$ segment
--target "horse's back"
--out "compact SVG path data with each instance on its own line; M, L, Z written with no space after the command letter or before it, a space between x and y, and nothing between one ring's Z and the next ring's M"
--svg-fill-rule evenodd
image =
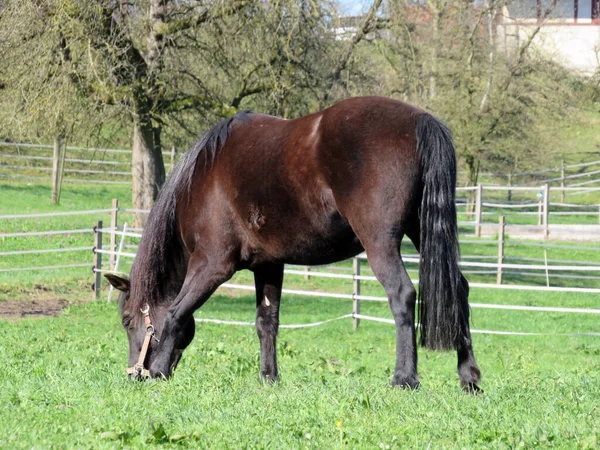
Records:
M206 190L221 199L216 203L224 212L212 215L223 230L233 230L240 247L240 258L252 264L270 260L304 264L317 264L343 259L363 251L355 230L367 216L380 215L391 209L405 215L402 209L409 209L419 168L415 134L416 117L423 112L402 102L383 98L366 97L346 100L320 112L294 120L286 120L266 115L252 114L249 123L236 123L206 182L213 188Z

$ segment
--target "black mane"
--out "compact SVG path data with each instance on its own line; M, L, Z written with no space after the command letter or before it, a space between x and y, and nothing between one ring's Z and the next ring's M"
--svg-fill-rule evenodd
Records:
M177 199L179 194L185 190L189 192L196 170L198 160L201 155L205 155L203 171L210 170L215 159L229 137L231 125L234 121L249 122L250 118L249 112L241 112L215 126L198 141L192 149L184 154L182 158L175 167L162 188L149 215L131 273L131 291L132 311L138 310L144 304L155 305L166 300L168 290L167 270L173 263L172 257L182 252L176 250L181 248L175 229Z

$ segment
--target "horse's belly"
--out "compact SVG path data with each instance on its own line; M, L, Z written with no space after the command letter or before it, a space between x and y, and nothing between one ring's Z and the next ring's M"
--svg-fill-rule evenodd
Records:
M331 264L354 256L363 251L363 249L357 237L352 232L352 235L340 236L336 239L313 239L310 243L298 242L293 242L287 246L287 250L281 259L285 264L314 265Z
M346 220L337 213L321 220L309 222L306 218L296 219L288 217L270 229L266 224L263 230L258 230L250 240L247 254L252 265L268 262L282 262L287 264L314 265L327 264L340 261L356 255L363 250L359 240Z

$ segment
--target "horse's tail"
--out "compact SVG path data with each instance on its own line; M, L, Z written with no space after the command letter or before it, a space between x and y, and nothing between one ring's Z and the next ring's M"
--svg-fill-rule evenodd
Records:
M439 120L427 113L418 117L416 130L417 146L421 159L423 191L420 210L420 241L419 304L420 338L421 345L431 349L442 350L456 348L463 320L463 310L461 306L461 275L458 264L459 257L458 231L455 200L456 176L456 158L450 130Z

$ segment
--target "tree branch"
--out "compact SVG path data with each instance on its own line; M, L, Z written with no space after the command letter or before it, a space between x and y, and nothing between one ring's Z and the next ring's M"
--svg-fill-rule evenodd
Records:
M332 89L336 83L340 80L341 74L346 68L356 47L366 36L370 32L374 29L373 27L378 23L377 21L376 14L383 1L381 0L374 0L360 28L348 46L345 52L339 60L333 71L329 74L329 81L325 88L325 94L322 103L327 104L331 97Z

